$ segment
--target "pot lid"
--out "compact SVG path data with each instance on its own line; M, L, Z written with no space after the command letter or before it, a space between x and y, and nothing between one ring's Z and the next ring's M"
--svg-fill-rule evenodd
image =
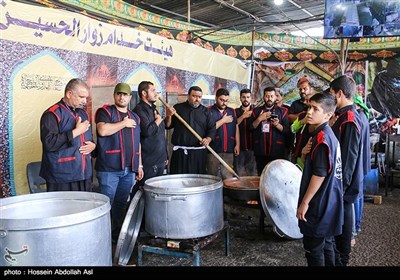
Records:
M182 194L184 195L201 193L208 192L222 188L222 181L220 177L211 175L199 174L176 174L172 175L157 176L146 180L143 188L145 191L154 192L158 194Z
M265 167L261 175L259 188L261 204L266 215L270 217L274 226L274 231L278 236L293 239L298 239L303 237L298 226L298 220L296 216L299 192L302 173L298 167L288 160L279 159L271 162Z
M114 263L121 265L126 265L131 257L140 229L144 211L144 199L142 190L138 190L135 195L131 201L120 232L114 256Z

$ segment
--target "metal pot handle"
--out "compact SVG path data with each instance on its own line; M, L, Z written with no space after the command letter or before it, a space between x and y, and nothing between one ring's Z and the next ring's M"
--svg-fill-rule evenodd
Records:
M169 196L152 193L151 196L154 200L159 201L164 201L181 200L186 201L187 196L185 195L169 195Z
M275 226L273 226L273 232L281 238L285 237L285 235Z

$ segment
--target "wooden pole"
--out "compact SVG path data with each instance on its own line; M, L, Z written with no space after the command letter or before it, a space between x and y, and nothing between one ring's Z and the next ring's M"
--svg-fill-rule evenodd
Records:
M190 11L191 13L190 8L190 0L187 1L188 9L188 14L187 19L188 17L188 23L190 23L191 19L191 15Z
M237 178L239 178L239 175L235 172L231 166L230 166L208 145L204 146L217 158L222 165ZM201 136L182 118L176 111L174 115L178 118L178 120L182 122L187 129L200 141L202 141L203 140ZM160 97L158 97L158 98L167 108L172 107L167 103Z
M250 79L250 83L249 88L252 92L253 91L253 87L255 74L255 63L254 58L255 40L255 29L256 31L255 20L254 22L252 34L252 41L251 58L251 62L250 66L251 68ZM253 94L253 100L255 104L255 97L254 99L255 94Z
M346 56L348 47L349 39L347 38L342 38L341 41L340 55L339 62L341 70L341 74L343 75L345 74L346 62L347 58Z

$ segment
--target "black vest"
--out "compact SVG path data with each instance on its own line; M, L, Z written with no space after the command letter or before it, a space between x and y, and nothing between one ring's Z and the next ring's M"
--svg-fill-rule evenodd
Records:
M332 130L327 123L320 125L312 134L312 142L311 151L307 154L304 166L300 187L298 206L302 201L304 196L309 186L312 175L313 177L314 169L318 169L318 163L314 159L317 152L316 148L321 145L327 146L328 153L327 157L329 161L329 169L325 178L322 184L309 203L309 207L306 216L307 222L299 221L300 232L309 237L325 237L338 235L342 233L342 226L344 217L342 171L340 145Z
M255 156L264 156L269 157L274 159L281 158L285 158L285 144L287 140L288 122L288 113L287 109L281 107L275 106L270 110L272 114L277 114L280 123L283 127L283 132L280 131L276 128L271 125L271 119L267 120L270 124L270 128L269 132L262 132L262 121L253 131L253 148ZM252 117L251 120L252 122L259 116L261 112L266 112L269 110L264 106L253 109Z
M125 162L125 152L124 154L125 145L132 145L133 150L131 166L134 173L138 171L140 151L139 152L140 138L140 119L137 114L129 110L127 111L129 118L130 118L135 120L137 124L135 128L129 128L131 132L129 139L124 139L122 130L108 136L100 136L97 132L97 157L95 167L96 171L113 172L124 170L125 167L130 165ZM111 123L114 123L122 121L121 114L114 105L105 105L97 110L105 110L110 117Z
M65 183L79 181L89 179L92 177L92 168L91 155L84 155L79 152L79 147L85 145L84 141L93 141L91 130L89 129L83 134L73 139L67 148L62 149L55 151L47 151L43 153L41 175L48 183ZM54 114L57 119L59 132L62 133L73 130L76 126L76 120L81 117L82 122L88 120L89 116L85 110L77 108L74 112L61 101L60 101L48 109L45 113L49 112Z
M226 112L228 115L233 117L233 121L230 123L225 123L216 130L216 133L211 143L210 142L210 147L214 149L218 153L233 153L236 142L235 136L236 134L236 125L237 123L235 110L229 107L226 108L223 113L220 113L219 109L214 105L209 108L213 119L215 122L221 119Z

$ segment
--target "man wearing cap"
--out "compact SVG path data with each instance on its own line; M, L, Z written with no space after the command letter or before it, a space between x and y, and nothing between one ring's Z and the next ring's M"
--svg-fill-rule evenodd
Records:
M111 105L107 104L97 110L95 116L97 135L97 157L95 167L101 193L109 197L111 206L112 230L112 237L113 241L117 240L123 223L130 193L137 180L141 180L144 176L141 156L140 135L140 119L138 115L127 108L131 98L131 89L129 85L125 83L120 83L115 86L113 97L115 104Z
M88 113L84 110L89 94L89 88L83 80L75 78L69 81L66 85L63 98L44 112L40 121L40 137L42 144L42 157L40 174L46 181L47 191L92 191L92 171L91 154L96 146L93 140Z

